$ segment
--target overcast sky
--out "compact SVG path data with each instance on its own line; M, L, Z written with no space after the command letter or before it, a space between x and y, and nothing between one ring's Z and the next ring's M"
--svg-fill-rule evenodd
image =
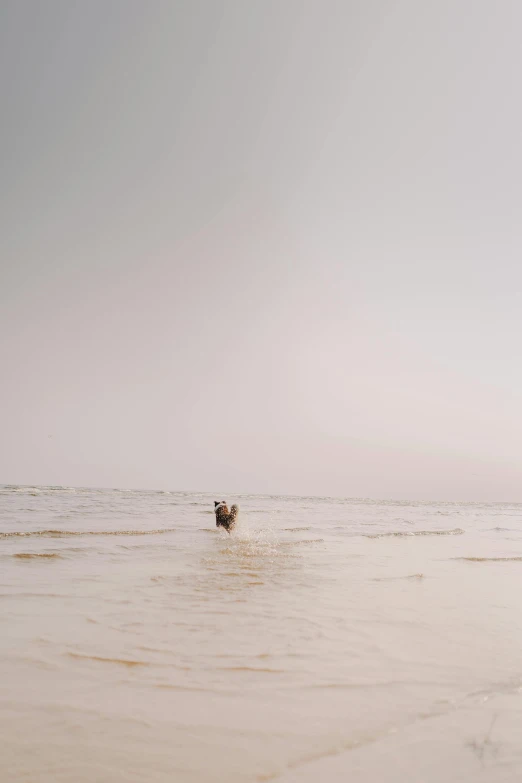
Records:
M1 211L0 254L0 482L345 496L522 501L522 106L520 101L522 4L517 0L88 0L0 0Z

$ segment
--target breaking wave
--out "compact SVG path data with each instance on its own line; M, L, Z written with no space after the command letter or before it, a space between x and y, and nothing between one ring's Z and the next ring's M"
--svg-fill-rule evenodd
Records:
M502 557L484 557L463 556L454 558L451 559L471 562L522 562L522 556Z
M412 531L393 531L371 534L360 534L365 537L373 539L389 537L405 537L428 536L462 535L465 531L459 528L448 530L434 530Z
M306 526L302 527L294 527L284 528L285 533L286 532L297 532L308 531L312 529L311 526Z
M98 662L123 665L128 667L149 666L148 662L138 660L114 658L70 652L66 654L72 658L90 660Z
M115 530L85 531L58 530L52 529L40 531L16 531L0 532L0 538L23 537L60 537L83 536L131 536L154 535L177 532L178 528L162 528L164 529L142 530Z

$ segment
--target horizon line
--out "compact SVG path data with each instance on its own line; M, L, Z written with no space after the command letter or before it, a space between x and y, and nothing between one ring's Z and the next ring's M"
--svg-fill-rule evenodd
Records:
M224 492L230 497L262 497L266 498L328 500L368 502L375 503L389 503L404 504L408 503L437 504L496 505L522 505L522 501L511 501L503 500L489 501L467 500L449 500L394 498L381 498L366 496L347 496L306 494L308 495L261 492ZM105 491L168 494L189 495L207 495L211 496L223 494L222 492L197 490L181 490L149 488L111 487L80 486L32 483L28 484L8 483L0 483L0 488L6 489L15 488L62 490L71 490Z

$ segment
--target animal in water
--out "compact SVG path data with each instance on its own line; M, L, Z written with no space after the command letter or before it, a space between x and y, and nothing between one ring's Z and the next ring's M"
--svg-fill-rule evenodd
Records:
M235 526L236 520L238 515L239 509L238 505L234 504L230 507L230 512L225 501L214 501L214 508L216 519L216 526L225 528L229 533Z

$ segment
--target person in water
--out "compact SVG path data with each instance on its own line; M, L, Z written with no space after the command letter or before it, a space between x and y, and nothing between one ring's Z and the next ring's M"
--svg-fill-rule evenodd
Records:
M234 528L238 514L239 508L236 504L232 504L230 511L225 501L214 501L216 521L216 526L225 528L229 532Z

